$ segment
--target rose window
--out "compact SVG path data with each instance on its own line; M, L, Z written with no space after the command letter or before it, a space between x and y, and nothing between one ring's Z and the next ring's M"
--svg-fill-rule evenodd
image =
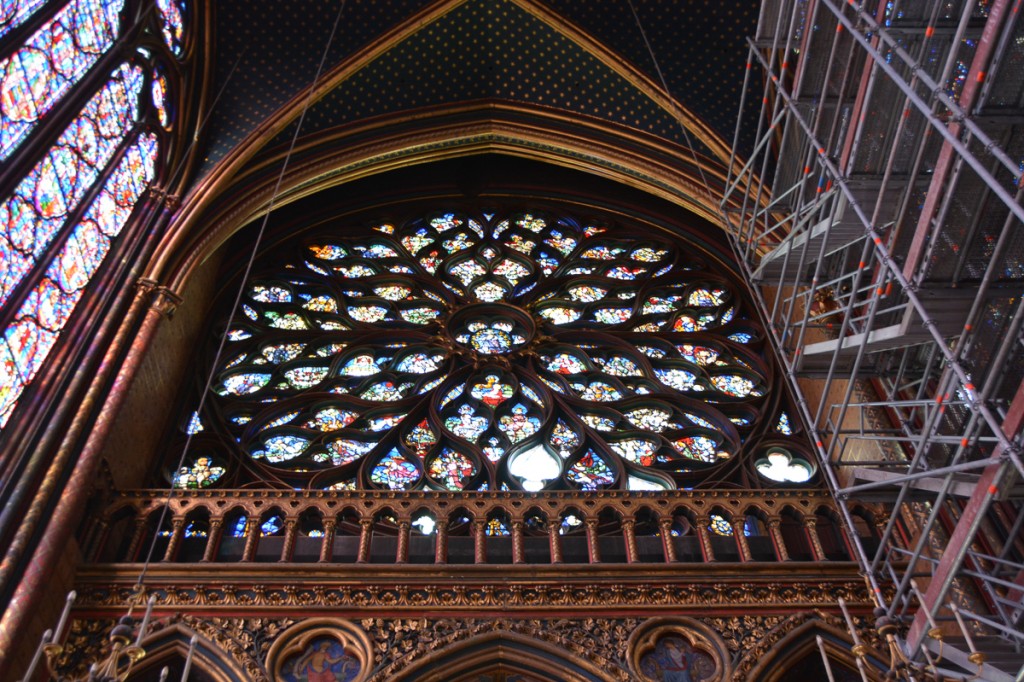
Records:
M246 285L242 304L232 317L211 394L202 413L189 415L195 455L209 471L203 481L245 485L246 477L309 489L472 490L665 490L726 480L758 431L769 395L770 367L760 353L760 337L732 280L712 271L691 246L660 233L533 213L505 215L444 213L368 229L320 233L265 261Z

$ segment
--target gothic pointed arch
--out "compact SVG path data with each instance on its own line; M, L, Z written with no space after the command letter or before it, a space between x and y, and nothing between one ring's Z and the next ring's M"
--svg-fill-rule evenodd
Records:
M485 675L513 676L518 675L540 682L616 682L622 678L614 673L615 664L605 661L595 652L570 651L564 646L549 642L539 635L532 636L519 632L497 629L456 642L435 650L416 652L408 658L375 675L372 681L394 680L398 682L469 682Z

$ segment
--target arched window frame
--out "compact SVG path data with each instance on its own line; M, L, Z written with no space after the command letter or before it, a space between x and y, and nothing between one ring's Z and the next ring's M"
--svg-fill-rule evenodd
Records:
M262 478L265 474L264 468L259 462L253 461L237 461L233 464L229 463L230 455L223 451L219 451L217 446L209 428L210 424L202 425L202 419L197 419L194 412L196 401L195 393L191 392L192 397L184 399L187 405L183 406L183 413L174 428L178 431L177 438L183 438L186 432L191 431L194 438L191 445L192 449L188 452L184 463L186 471L196 456L212 456L215 465L225 467L228 471L216 481L211 481L211 486L201 486L204 487L217 487L258 486L262 484L271 487L276 487L283 486L301 488L307 485L312 486L313 489L320 487L318 482L316 485L312 480L299 481L292 477L285 475L281 477L277 477L272 475L266 478ZM392 220L388 220L386 209L383 214L366 220L365 224L359 223L363 226L357 229L355 224L338 225L339 233L354 238L363 238L363 241L369 242L376 238L372 235L377 235L377 238L393 239L397 239L399 233L404 234L403 229L405 222L405 218L398 218L397 216ZM696 480L692 483L687 483L679 482L677 487L688 487L691 485L705 485L709 482L717 481L724 484L728 487L757 488L766 488L765 481L761 480L755 475L750 475L749 471L743 467L737 458L736 466L726 467L729 471L725 478L716 477L712 477L707 481ZM273 250L274 255L271 259L278 263L277 267L280 272L276 275L270 274L265 274L270 271L261 271L261 267L270 267L272 271L274 266L261 266L260 261L257 261L256 274L247 285L247 288L255 283L265 275L270 279L277 277L281 277L287 279L286 273L291 272L297 274L303 271L303 266L301 260L292 263L293 259L288 259L282 260L283 257L282 244L278 243ZM757 428L753 430L749 430L747 435L755 441L759 440L770 431L772 417L777 409L774 405L775 400L772 399L765 402L764 407L766 411L758 418L759 422ZM173 478L174 468L177 466L178 458L181 454L180 439L177 444L168 446L164 467L160 472L161 481L156 484L157 486L164 485ZM398 429L402 433L399 437L403 439L409 434L405 433L418 423L424 415L417 411L414 413L411 411ZM746 405L736 404L726 409L727 413L732 416L742 417L744 415L752 417L755 413L754 408ZM449 413L452 405L443 404L430 408L437 411L434 423L435 427L439 418L443 423L446 418L453 418ZM518 209L509 208L497 212L501 214L492 221L487 220L496 224L500 220L501 216L510 217L518 211L525 211L529 212L529 208L522 207ZM450 434L446 434L442 428L439 434L434 434L441 436L438 440L432 442L431 447L438 451L443 446L448 438L450 440ZM225 318L226 314L224 308L225 304L221 304L218 320L213 324L212 329L221 330L223 324L227 324ZM714 268L700 276L706 278L708 282L714 282L717 278L721 278L725 273ZM229 343L228 350L218 366L219 373L224 370L224 365L232 360L232 356L238 352L231 353L231 344ZM744 329L749 328L753 333L756 338L762 335L757 331L757 324L751 320L744 322L737 321L739 325L744 325ZM656 470L635 472L631 470L628 475L632 476L637 473L642 477L647 474L654 478L659 478L664 475ZM386 230L378 229L374 230L375 228L381 228L381 223L391 223L399 229L395 234L390 236ZM240 310L230 323L233 330L235 323L245 323L245 315L244 310ZM253 426L258 427L261 425L272 425L272 422L277 420L266 421L263 416L259 416ZM319 235L314 237L311 232L309 238L295 237L299 240L305 239L304 244L308 242L307 246L323 237ZM203 382L209 369L208 365L201 367L196 366L197 375L201 375ZM619 233L620 237L624 235L630 234L630 226L624 224L618 225L616 229L625 231ZM462 313L457 309L452 315L452 324L458 323L461 319ZM386 412L391 403L377 404L376 412ZM343 364L346 359L351 360L351 358L343 357L340 355L333 358L334 364L340 367L339 362ZM426 483L426 476L425 471L428 463L425 459L422 465L423 471L419 472L421 480ZM237 284L229 286L224 289L225 292L231 291L231 296L225 293L225 299L232 298ZM297 270L283 270L279 269L284 265L285 260L297 267ZM239 478L237 474L240 469L244 470L252 474L258 469L260 474L250 475ZM730 286L735 295L741 295L741 290L736 282L732 282ZM486 315L487 311L483 309L489 304L483 303L477 303L472 307L483 311L482 314ZM454 263L464 253L469 253L469 251L456 253L450 256L450 262ZM629 399L630 403L642 403L645 397L638 395ZM548 212L550 218L559 218L559 209L550 209ZM440 489L435 485L427 485L425 486L416 486L418 491L421 487L426 491ZM745 353L745 346L740 344L731 344L737 346L732 352L736 352ZM347 486L340 486L342 487L330 489L349 490L360 489L360 486L353 487ZM700 427L697 423L689 427L695 434L700 431ZM571 459L574 461L584 454L582 451L572 455ZM758 361L749 357L743 356L749 362L756 366ZM270 427L287 430L290 425L279 425ZM527 279L521 285L517 286L517 290L522 287L527 285L531 280ZM316 479L321 483L326 483L326 477L322 476ZM543 409L544 415L539 415L543 420L547 419L547 410ZM571 210L565 211L570 217L570 221L575 213ZM381 281L391 276L385 273L380 276ZM576 491L582 495L586 495L586 488ZM458 345L458 341L455 338L455 332L451 332L453 341ZM503 252L507 255L515 255L510 249ZM219 408L210 408L210 399L207 402L207 409L214 409L216 412ZM381 343L384 343L386 335L382 332L381 339ZM235 439L239 434L233 434L230 439L233 443ZM370 478L370 484L366 487L373 488L374 481ZM471 209L467 209L467 215L475 215ZM175 440L174 435L167 439L170 443ZM404 441L407 448L411 448L414 446L409 443ZM615 234L607 234L605 238L613 238ZM478 482L474 482L469 489L474 489ZM425 251L421 253L417 252L416 258L425 254ZM501 307L502 303L496 303L493 305L497 308ZM498 477L503 476L503 470L499 470ZM453 229L450 234L454 234L460 231ZM354 284L360 280L357 279L350 280ZM687 404L687 399L682 399L682 404ZM712 343L710 336L705 343ZM407 352L403 349L402 351L395 351L400 354ZM730 344L722 344L724 350ZM601 405L594 403L596 409L601 407ZM373 456L382 455L386 453L379 452ZM294 398L285 398L286 403ZM807 488L814 484L808 482ZM735 442L736 436L730 436ZM477 443L478 447L483 447L481 443ZM620 480L625 480L625 475L623 475ZM620 487L621 481L615 486ZM713 369L711 374L718 370ZM684 240L678 244L686 243ZM499 257L495 262L501 261ZM439 213L446 212L442 209ZM446 390L443 385L441 390ZM473 287L478 286L474 282ZM465 392L469 392L468 386ZM693 404L692 399L688 403ZM492 486L486 489L494 489ZM577 215L574 217L583 218ZM691 290L687 288L687 293ZM268 339L267 343L272 343ZM477 376L476 372L472 376ZM495 412L496 417L499 412ZM299 226L293 226L294 229ZM373 286L379 285L379 282ZM460 310L466 310L465 307ZM210 357L206 360L210 361ZM304 416L301 420L305 420ZM237 466L241 463L241 467ZM478 215L485 215L481 213ZM582 220L580 224L582 227ZM321 266L325 264L320 263ZM400 303L399 306L404 305ZM466 378L468 380L468 374Z

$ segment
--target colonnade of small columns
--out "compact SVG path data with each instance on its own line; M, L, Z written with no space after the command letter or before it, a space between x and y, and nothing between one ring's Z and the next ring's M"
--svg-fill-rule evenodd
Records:
M442 499L400 494L327 498L296 493L246 495L244 491L180 493L170 499L144 494L128 494L104 512L85 541L91 561L145 561L156 532L167 541L150 560L169 562L176 561L189 523L199 520L206 528L201 562L275 560L258 554L260 542L267 540L260 527L275 515L282 525L272 536L282 538L277 562L295 562L295 547L304 518L318 525L319 563L409 563L412 537L433 539L433 564L450 564L451 525L468 524L468 534L458 534L472 540L472 563L489 564L488 549L498 545L487 531L490 520L500 517L511 542L511 564L583 562L583 556L566 556L563 518L574 515L582 529L571 536L585 538L587 563L602 563L602 538L614 538L624 552L624 563L696 561L825 561L853 557L848 535L835 522L835 503L826 495L801 491L745 491L738 495L623 494L596 494L591 497L551 494L538 498L505 493L445 494ZM218 556L228 523L245 515L244 543L240 555ZM353 557L339 558L334 552L340 526L348 527L347 537L359 537ZM374 536L394 537L394 559L371 557ZM528 559L527 539L546 536L547 562ZM750 523L758 528L754 537L768 537L772 553L751 550ZM414 521L426 513L436 523L429 536L414 530ZM695 538L700 555L680 556L679 538ZM710 528L713 516L723 518L732 528L731 535L719 535ZM647 558L640 547L639 537L659 537L660 558L651 559L653 543L646 541ZM111 554L112 528L121 523L121 551ZM824 518L832 551L827 551L818 525ZM429 558L420 554L417 563L429 563ZM885 523L877 513L872 525ZM386 517L387 529L379 524Z

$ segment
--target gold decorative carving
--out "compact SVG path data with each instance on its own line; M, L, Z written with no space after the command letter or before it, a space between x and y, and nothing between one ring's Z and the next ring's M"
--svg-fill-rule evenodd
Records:
M372 583L356 585L322 583L285 585L257 583L227 585L214 580L207 582L196 576L182 579L182 584L151 581L150 591L157 596L157 608L195 608L228 607L269 612L274 610L289 611L295 608L347 609L354 612L369 609L392 613L397 610L425 608L460 612L499 609L507 611L538 612L568 608L586 608L598 611L607 611L629 607L680 609L699 615L726 607L754 606L799 609L832 607L840 595L853 604L870 604L870 597L862 582L856 578L831 582L721 582L701 584L678 578L658 582L616 583L511 582L506 578L456 584L444 582L387 583L380 579ZM79 602L82 606L126 609L132 596L132 583L110 585L78 584Z

